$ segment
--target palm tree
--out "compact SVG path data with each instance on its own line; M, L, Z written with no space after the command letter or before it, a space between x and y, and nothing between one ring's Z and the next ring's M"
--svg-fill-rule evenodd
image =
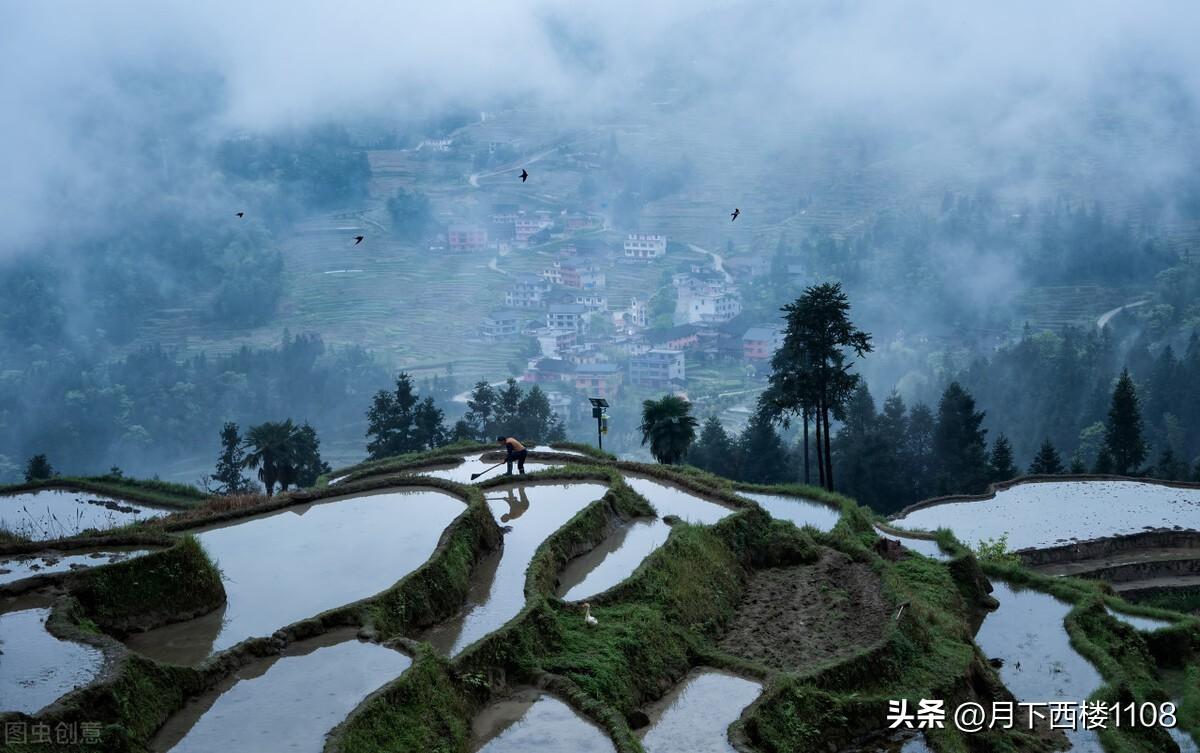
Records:
M684 399L674 395L667 395L659 400L646 400L643 404L643 414L641 427L643 445L649 443L652 454L658 462L665 464L676 464L683 458L696 435L697 419L690 414L691 404Z
M246 436L246 445L251 448L242 461L243 468L258 469L258 478L265 484L267 496L271 496L277 483L281 483L281 491L286 491L287 486L294 481L296 460L295 453L298 430L290 419L283 422L267 422L250 428Z

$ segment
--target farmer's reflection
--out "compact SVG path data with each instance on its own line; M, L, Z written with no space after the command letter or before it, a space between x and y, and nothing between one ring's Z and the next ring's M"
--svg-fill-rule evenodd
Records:
M520 517L529 509L530 504L524 488L522 487L515 489L507 489L505 499L509 506L509 511L501 516L501 522L506 523Z

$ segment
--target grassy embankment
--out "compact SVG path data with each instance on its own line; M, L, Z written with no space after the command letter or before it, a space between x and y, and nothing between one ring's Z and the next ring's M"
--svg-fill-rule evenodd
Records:
M150 505L175 509L186 509L198 505L207 498L206 494L193 486L151 479L138 479L121 476L106 475L90 477L58 477L4 486L0 486L0 496L47 489L62 489L83 491L112 497L117 499L144 503Z

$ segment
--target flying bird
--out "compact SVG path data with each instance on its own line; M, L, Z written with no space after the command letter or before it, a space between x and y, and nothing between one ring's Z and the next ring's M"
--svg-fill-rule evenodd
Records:
M364 240L364 236L362 235L358 235L356 236L355 237L355 244L353 245L357 245L359 244Z
M239 218L243 218L245 213L244 211L240 211L235 214Z
M740 214L740 209L735 207L735 209L731 214L731 222L736 220Z
M526 182L526 181L529 176L527 170L523 168L521 172L520 176L522 183Z

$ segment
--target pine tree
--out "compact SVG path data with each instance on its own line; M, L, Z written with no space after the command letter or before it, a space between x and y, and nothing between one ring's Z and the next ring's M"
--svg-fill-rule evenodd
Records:
M1020 473L1014 464L1011 446L1005 434L999 434L993 444L989 461L992 481L1005 481L1016 477Z
M1171 447L1167 445L1163 450L1155 466L1154 475L1158 478L1163 480L1186 481L1190 471L1187 462L1177 459Z
M713 414L705 420L699 437L689 450L686 460L689 464L723 477L734 478L737 464L737 455L733 440L726 431L720 420Z
M444 412L437 407L432 396L428 396L419 403L414 412L413 440L417 449L422 450L434 449L447 443L447 430L444 423Z
M1100 475L1111 475L1114 471L1114 465L1112 457L1107 447L1103 445L1097 455L1096 463L1093 467L1093 473Z
M29 459L25 471L24 476L26 482L49 479L57 475L56 471L52 467L45 454L36 454Z
M1060 455L1050 440L1046 439L1042 444L1030 467L1029 474L1040 475L1060 475L1064 471Z
M546 443L557 443L567 441L567 437L565 425L557 413L553 413L547 432L546 439Z
M212 479L218 483L214 493L224 495L230 495L244 493L252 488L252 482L241 473L245 454L238 426L235 422L226 422L223 426L220 435L222 449L217 461Z
M487 432L493 439L495 435L514 436L520 435L524 436L527 429L522 419L521 404L524 395L523 391L515 379L510 377L497 395L494 424Z
M318 477L331 471L330 466L321 459L319 450L320 442L315 429L306 422L294 433L292 443L293 471L291 481L298 487L309 487L315 484ZM282 491L286 491L287 482L285 482Z
M1113 392L1105 430L1105 447L1111 458L1114 473L1118 475L1129 475L1136 472L1146 457L1147 451L1142 432L1143 428L1139 402L1134 383L1126 368L1119 378Z
M547 396L540 386L535 384L530 389L520 400L518 411L519 416L518 427L518 436L523 439L528 438L529 442L535 444L541 444L549 441L549 434L554 416Z
M834 489L830 428L830 415L838 416L858 383L859 376L850 372L849 351L860 357L872 350L870 335L853 324L849 318L850 303L839 283L825 283L807 288L802 296L782 309L787 322L784 343L772 358L770 386L760 399L760 407L768 411L771 417L813 417L816 427L817 462L821 484L828 489Z
M936 422L931 408L923 403L918 403L909 411L908 430L904 439L902 458L908 469L912 485L911 500L916 501L927 498L936 493L936 459L934 455L934 436L936 428Z
M1086 466L1082 457L1077 451L1076 453L1072 455L1069 473L1073 475L1081 475L1086 474Z
M496 435L493 431L496 411L497 394L493 387L484 380L476 383L467 403L468 409L463 419L472 429L472 438L483 441L490 441Z
M737 453L738 459L736 476L739 480L751 483L781 483L792 479L796 476L789 462L789 454L769 417L759 410L751 419L739 437L737 443Z
M981 428L985 413L975 411L975 400L958 382L952 382L945 390L939 403L938 418L933 438L933 451L937 475L938 493L943 494L981 492L986 487L989 474L986 447L986 430Z
M422 449L414 437L415 411L418 401L411 376L404 371L397 376L395 390L391 392L381 390L374 395L372 407L367 411L368 427L366 434L371 440L367 446L369 459L379 459L409 453Z

